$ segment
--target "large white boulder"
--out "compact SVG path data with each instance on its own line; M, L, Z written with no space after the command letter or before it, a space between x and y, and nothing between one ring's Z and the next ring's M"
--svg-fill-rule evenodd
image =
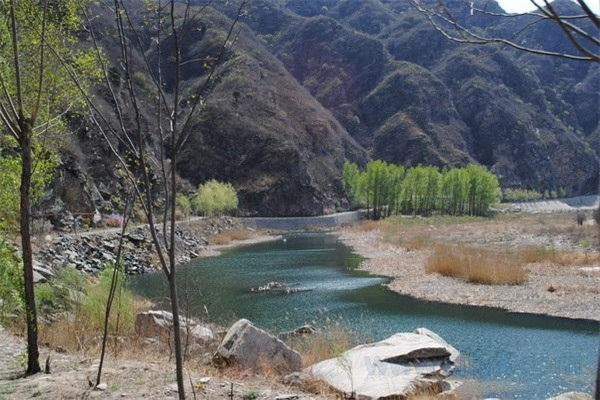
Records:
M259 372L263 370L274 370L281 373L287 373L300 370L302 366L302 359L299 353L296 352L279 339L263 330L256 327L249 321L245 319L241 319L234 324L228 331L221 344L218 348L214 357L215 361L219 363L238 366L242 368Z
M150 338L169 338L172 333L173 325L173 313L161 310L151 310L151 311L140 313L136 315L135 327L136 333L143 337ZM215 335L211 329L195 320L180 317L180 329L184 338L189 334L189 339L194 342L200 344L209 342L215 339Z
M399 333L379 342L358 346L344 353L339 357L323 361L307 368L304 372L310 376L323 381L339 392L348 394L354 393L356 398L363 400L397 398L404 398L425 391L429 393L439 393L451 389L452 385L444 380L450 373L458 356L458 351L430 331L419 333Z

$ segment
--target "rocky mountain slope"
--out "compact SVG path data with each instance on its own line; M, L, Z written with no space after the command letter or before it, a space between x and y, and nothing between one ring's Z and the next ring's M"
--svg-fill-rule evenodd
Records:
M374 157L407 164L427 163L443 166L475 161L486 165L499 175L504 186L525 186L540 190L564 188L574 193L596 190L598 180L598 148L592 149L598 135L599 99L599 69L585 62L570 62L525 54L498 47L462 46L447 40L403 0L294 0L286 1L261 0L254 3L249 23L268 43L287 68L342 124ZM504 19L487 16L470 17L468 1L452 0L445 2L462 23L490 36L499 35L509 36L530 22L529 18ZM551 23L540 23L518 40L560 51L570 45ZM578 14L578 7L569 0L558 0L554 5L566 15ZM262 14L276 15L287 23L264 30ZM479 2L490 11L501 12L501 8L494 2Z
M595 65L534 56L498 47L461 46L445 39L404 0L252 0L237 44L224 62L215 90L204 111L195 121L194 132L177 167L183 182L196 185L210 178L231 181L240 191L242 212L249 214L272 215L315 215L345 206L339 175L345 158L362 163L370 157L411 165L422 163L441 166L480 162L500 176L503 186L526 187L543 191L564 188L572 195L594 191L598 188L600 73ZM81 130L71 149L63 178L73 193L60 195L70 205L69 196L85 200L76 203L92 209L111 200L114 193L115 170L107 160L105 149L89 126ZM215 2L184 44L184 55L190 58L211 54L236 10L237 2ZM489 35L509 35L528 23L528 18L470 17L465 0L449 0L448 5L463 23ZM518 39L559 49L569 45L553 25L540 23ZM98 12L101 41L113 63L117 61L115 36L110 29L110 15ZM191 66L184 70L185 87L196 87L207 71ZM567 0L558 0L554 3L568 14L577 14L577 5ZM150 132L155 131L152 106L146 108L144 118ZM136 83L143 92L150 79L140 72ZM495 2L484 1L485 6L494 11L501 10ZM157 57L150 43L144 50L150 58ZM74 180L83 188L79 192L72 189ZM65 184L56 187L64 192Z

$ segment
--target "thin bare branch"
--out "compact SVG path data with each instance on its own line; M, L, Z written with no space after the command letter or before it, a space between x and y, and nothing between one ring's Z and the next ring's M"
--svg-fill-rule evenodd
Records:
M18 129L10 119L7 115L6 111L3 104L0 101L0 118L2 122L10 134L18 141L19 139Z
M17 24L16 17L16 0L10 0L10 10L11 28L12 38L13 60L15 71L15 83L17 94L17 113L20 119L23 117L24 110L24 106L20 60L18 40Z
M43 89L45 70L45 41L47 26L48 0L44 0L43 10L42 25L40 35L40 42L39 46L40 60L38 75L38 85L35 105L32 111L31 118L31 124L35 125L40 107Z
M576 1L581 7L584 11L588 17L597 28L600 29L600 19L589 7L585 1L581 0L576 0Z
M154 84L158 89L160 97L163 105L169 114L171 113L167 97L162 86L155 76L152 69L149 61L143 47L140 35L128 12L126 7L123 5L123 10L130 30L132 31L139 51L143 59L146 66L147 71L151 78Z
M100 49L97 40L91 21L84 10L84 15L88 24L88 27L99 65L102 71L104 82L108 89L113 101L115 112L119 121L120 129L123 135L123 142L136 158L139 157L135 149L135 146L132 141L129 134L127 132L119 100L116 95L109 77L108 70L106 66Z
M14 118L18 119L19 115L15 105L9 92L4 78L0 70L0 86L5 97L6 97L6 101L7 101ZM7 115L11 115L8 112Z
M419 12L425 16L436 30L448 39L458 43L482 45L489 44L502 44L518 50L534 54L549 56L572 60L583 61L600 62L600 56L595 54L581 55L551 51L524 46L507 39L502 38L488 37L475 33L457 22L454 18L450 18L439 13L421 6L418 0L408 0ZM459 36L453 35L446 29L439 24L436 19L440 20L450 26Z
M206 79L200 89L196 91L195 97L191 108L182 128L180 137L176 145L171 151L178 152L189 136L189 125L195 113L198 106L204 101L203 96L212 83L212 79L217 69L228 49L227 45L234 31L235 27L238 23L243 15L243 11L247 3L247 0L243 0L238 9L236 16L231 25L224 41L221 47L221 50ZM175 168L174 164L171 168Z

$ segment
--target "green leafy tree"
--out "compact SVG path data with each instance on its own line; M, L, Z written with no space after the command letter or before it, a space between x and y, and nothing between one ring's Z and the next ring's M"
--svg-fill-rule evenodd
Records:
M210 180L199 187L197 194L194 198L192 203L195 210L204 214L213 216L234 211L237 209L239 203L237 193L234 187L229 183L225 183L214 180Z
M16 166L20 180L11 182L19 185L19 228L21 239L25 310L27 333L27 374L34 374L40 371L37 337L37 316L33 278L33 260L31 238L31 207L36 188L35 179L36 167L44 162L34 157L41 154L36 148L50 149L59 135L66 127L64 116L81 105L78 89L64 71L61 56L72 61L72 67L85 76L93 70L94 61L83 50L76 50L77 32L80 27L78 12L83 4L80 0L64 0L57 2L46 0L0 0L0 123L4 157L13 153L20 159L20 166ZM15 168L14 159L2 162L14 172ZM80 87L86 82L79 82Z
M445 170L442 177L440 205L442 212L452 215L459 215L465 213L469 188L468 183L468 175L465 169L459 168Z
M470 214L475 215L483 215L487 213L491 205L498 201L500 192L498 178L482 166L473 164L463 168L444 169L442 173L437 167L420 165L409 169L379 160L375 160L368 163L365 171L360 171L356 165L346 164L343 173L344 183L347 193L351 193L356 198L363 199L368 209L372 209L371 217L376 219L393 214L408 213L415 215L429 215L437 211L454 215Z
M348 162L346 161L344 164L342 173L343 187L351 207L356 207L361 205L361 196L360 177L361 173L357 164Z
M469 177L469 215L484 215L492 204L498 201L499 182L498 179L495 175L488 171L486 167L473 164L467 166L466 170Z
M21 179L22 161L19 156L3 150L0 144L0 231L13 231L18 230L19 222L19 216L20 198L14 194L19 193L19 189L21 185ZM34 207L39 201L45 192L45 188L52 180L58 163L58 159L55 152L43 150L38 144L33 150L33 158L35 162L33 169L31 184L31 203Z

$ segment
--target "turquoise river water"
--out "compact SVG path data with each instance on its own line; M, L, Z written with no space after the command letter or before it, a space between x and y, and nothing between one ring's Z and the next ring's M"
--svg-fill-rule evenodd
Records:
M417 300L394 293L382 286L387 280L355 270L361 259L333 236L325 234L298 234L274 241L232 249L217 257L201 259L179 269L178 279L181 299L199 317L206 318L206 309L211 322L228 324L239 318L247 318L262 328L275 332L285 331L307 323L326 328L337 323L358 339L364 341L381 340L397 332L412 331L419 327L426 327L436 332L461 351L464 360L454 375L460 379L477 381L483 396L491 397L538 400L572 390L592 392L600 340L599 323L510 313L495 309L450 305ZM164 303L167 290L162 274L151 274L133 278L132 288L140 294ZM294 294L252 293L248 289L271 281L278 281L311 290Z

